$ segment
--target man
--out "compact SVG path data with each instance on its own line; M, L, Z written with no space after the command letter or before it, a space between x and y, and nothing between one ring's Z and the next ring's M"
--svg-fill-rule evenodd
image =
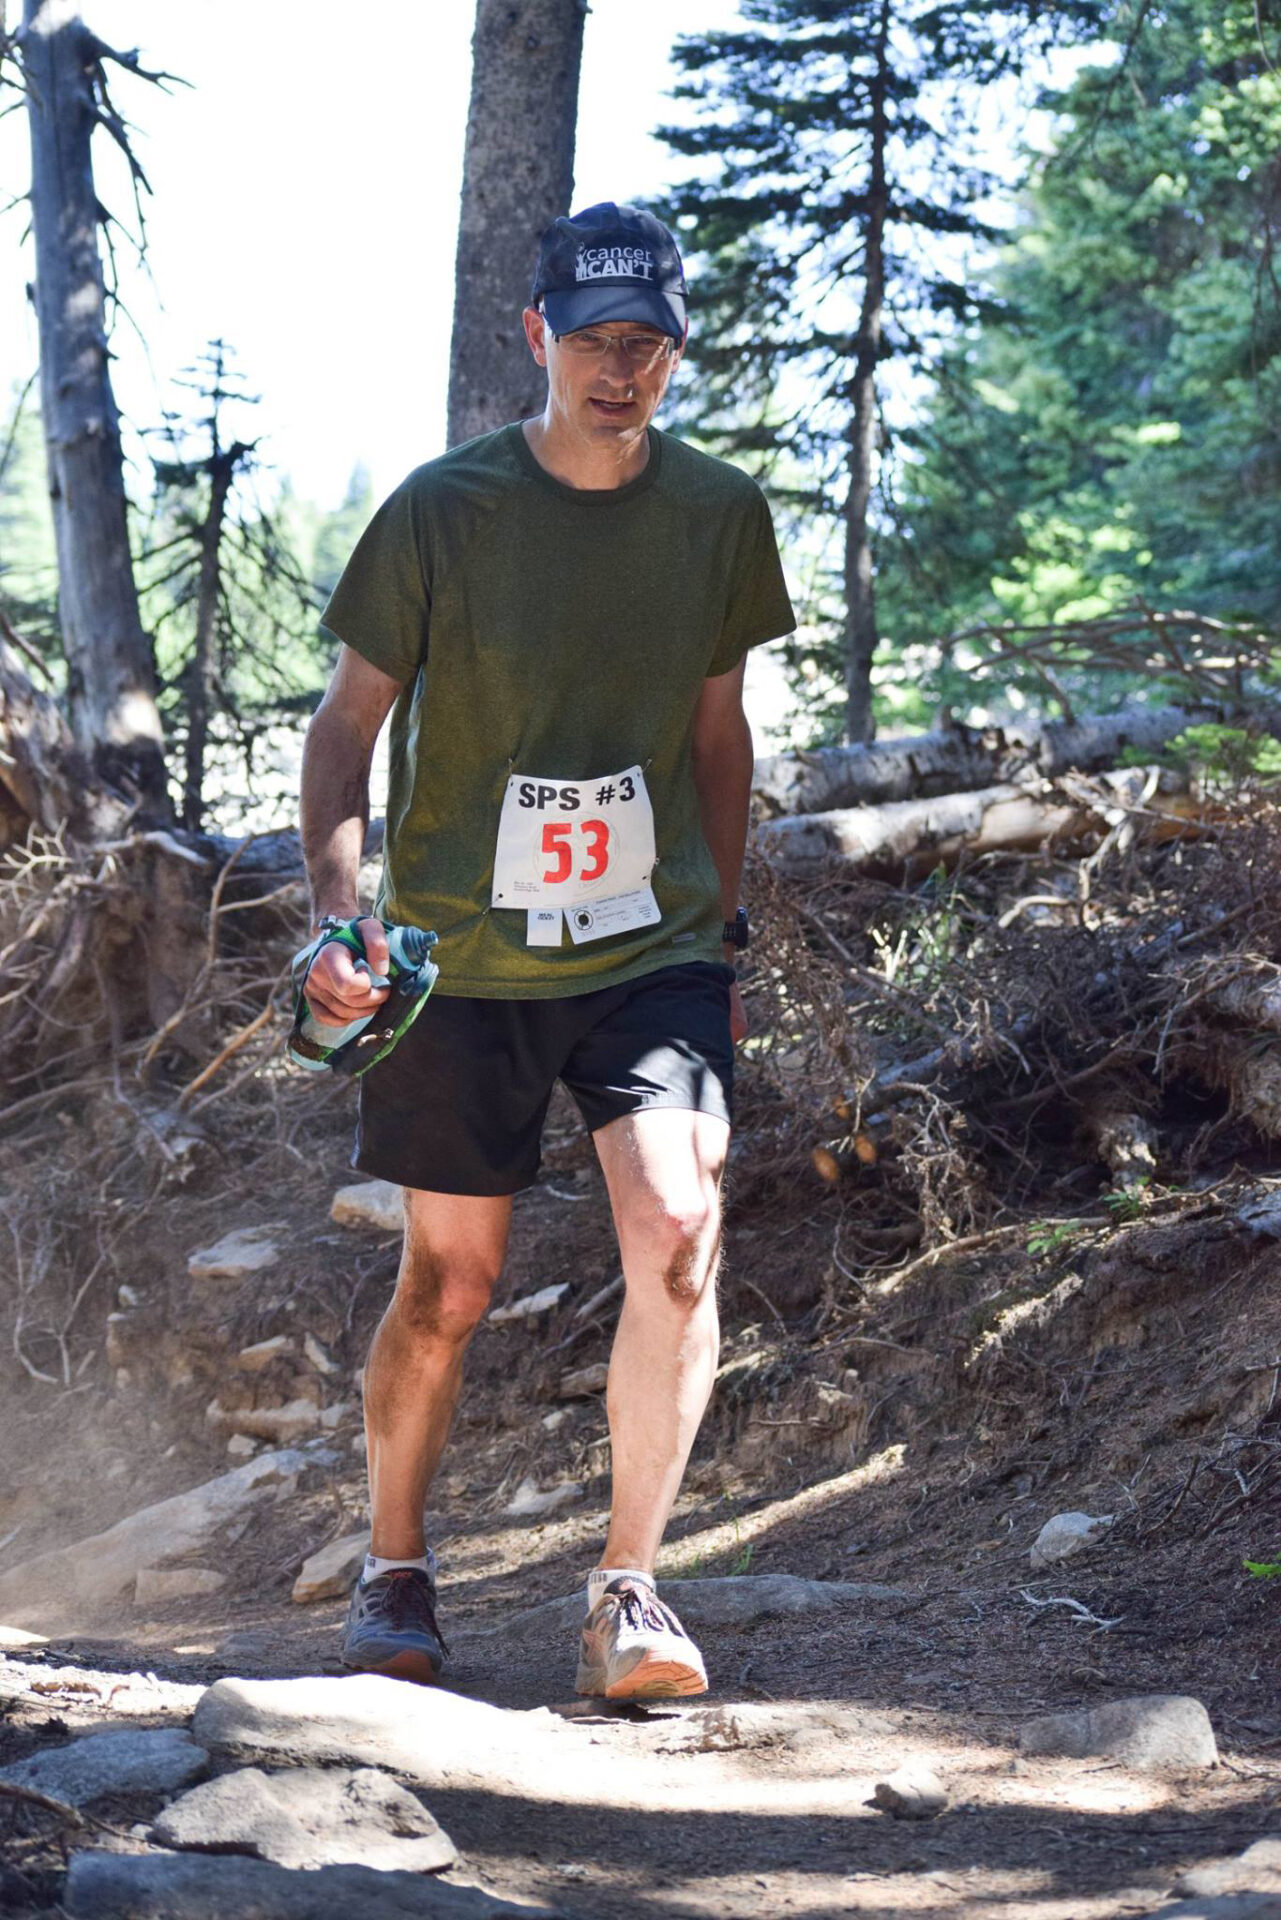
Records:
M746 650L794 626L765 500L750 478L659 433L650 424L684 349L687 289L673 236L648 213L607 203L554 223L544 235L524 331L549 384L543 415L478 438L421 467L381 506L326 608L325 627L341 643L335 676L309 730L302 777L303 837L316 917L354 918L372 746L394 708L381 919L436 930L440 976L433 995L394 1051L362 1078L355 1166L405 1187L405 1244L395 1292L372 1345L363 1381L374 1538L343 1639L347 1665L431 1681L444 1657L423 1510L458 1395L464 1353L504 1262L513 1194L535 1180L542 1122L557 1077L570 1089L592 1134L610 1197L626 1283L607 1389L613 1481L609 1536L589 1582L577 1690L612 1697L699 1693L707 1686L701 1655L654 1590L653 1564L716 1373L719 1194L729 1135L732 1045L746 1030L730 963L747 930L738 902L753 752L741 698ZM383 996L339 942L321 948L306 990L316 1019L339 1026L370 1012ZM379 920L360 925L374 967L386 956Z

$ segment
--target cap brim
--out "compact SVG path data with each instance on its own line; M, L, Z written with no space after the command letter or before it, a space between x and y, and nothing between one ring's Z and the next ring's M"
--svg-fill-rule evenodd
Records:
M661 291L649 285L613 283L600 286L586 286L568 291L547 292L543 298L543 309L552 331L558 335L613 321L632 321L657 328L679 341L684 337L686 322L686 303L683 295Z

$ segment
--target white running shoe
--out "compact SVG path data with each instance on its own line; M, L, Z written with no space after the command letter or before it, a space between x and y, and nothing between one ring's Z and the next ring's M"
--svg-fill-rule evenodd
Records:
M703 1658L672 1610L660 1600L652 1586L626 1576L611 1582L583 1624L576 1687L577 1694L611 1698L658 1698L701 1694L708 1689Z

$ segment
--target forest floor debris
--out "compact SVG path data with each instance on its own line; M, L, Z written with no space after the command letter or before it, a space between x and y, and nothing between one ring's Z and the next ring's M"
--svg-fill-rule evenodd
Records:
M588 1142L566 1100L552 1105L541 1181L519 1199L499 1307L565 1288L536 1315L482 1326L432 1517L459 1714L500 1717L470 1784L404 1780L461 1852L431 1897L506 1898L570 1916L852 1914L1096 1920L1161 1909L1181 1878L1274 1834L1281 1791L1281 1722L1266 1681L1281 1651L1277 1588L1244 1568L1281 1559L1281 1180L1258 1071L1276 1040L1256 1021L1281 956L1281 834L1264 805L1203 821L1194 838L1109 837L981 860L903 887L834 871L802 885L762 869L729 1197L721 1374L659 1568L665 1591L706 1648L714 1700L621 1713L571 1695L581 1578L599 1543L609 1485L604 1372L620 1287L608 1208ZM139 1089L126 1021L110 1076L88 1088L29 1021L9 1062L39 1098L0 1139L11 1265L0 1540L0 1622L58 1636L0 1659L0 1763L7 1767L119 1726L210 1726L210 1684L303 1687L318 1739L317 1688L334 1689L343 1579L302 1605L290 1598L307 1562L331 1548L353 1566L367 1527L358 1371L399 1258L399 1195L355 1232L330 1214L347 1156L350 1090L299 1085L258 1030L200 1091L202 1148L173 1157L138 1113L162 1114L252 1016L242 914ZM4 1901L18 1913L118 1913L172 1895L228 1920L240 1895L299 1912L297 1878L269 1862L157 1852L158 1795L110 1795L72 1822L29 1799L0 1804ZM1174 1692L1202 1703L1223 1764L1166 1774L1117 1760L1020 1752L1029 1722ZM317 1426L283 1478L261 1452L237 1472L277 1480L158 1556L154 1513L224 1478L227 1440L293 1409ZM273 1237L280 1259L242 1278L191 1284L186 1255L243 1228ZM71 1624L52 1617L96 1536L137 1541L130 1567ZM937 1821L886 1820L872 1790L900 1768L929 1768L948 1783L952 1812ZM1029 1571L1029 1552L1050 1521L1072 1513L1099 1520L1068 1563ZM138 1571L224 1572L222 1589L133 1605ZM212 1742L214 1775L298 1765L286 1738L265 1753ZM381 1764L373 1734L354 1752L348 1719L323 1756L335 1768ZM562 1511L510 1512L528 1486L575 1491ZM415 1722L456 1709L411 1695Z

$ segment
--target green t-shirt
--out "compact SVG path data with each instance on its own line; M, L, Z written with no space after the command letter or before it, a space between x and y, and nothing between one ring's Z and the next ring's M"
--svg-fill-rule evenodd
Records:
M384 870L377 911L389 920L434 929L440 937L438 993L497 999L570 996L691 959L720 960L722 912L717 874L701 830L691 763L692 719L704 679L733 669L747 649L795 627L766 501L750 477L651 428L649 460L640 477L615 491L576 491L541 469L517 424L465 444L415 470L381 507L355 549L323 615L327 632L404 685L393 711ZM640 765L652 805L657 862L651 879L659 921L574 945L566 926L559 945L527 945L527 912L490 906L500 814L512 776L591 783Z

